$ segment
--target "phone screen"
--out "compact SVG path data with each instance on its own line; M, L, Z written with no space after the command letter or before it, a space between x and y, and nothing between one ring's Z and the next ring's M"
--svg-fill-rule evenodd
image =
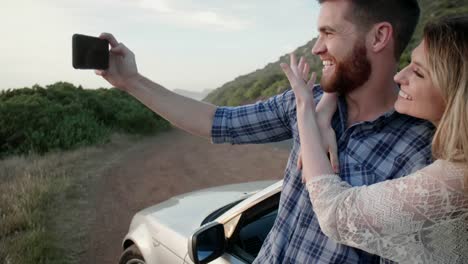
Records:
M88 36L79 34L74 34L72 38L73 66L76 69L99 69L104 70L109 67L109 45L108 41L95 37Z

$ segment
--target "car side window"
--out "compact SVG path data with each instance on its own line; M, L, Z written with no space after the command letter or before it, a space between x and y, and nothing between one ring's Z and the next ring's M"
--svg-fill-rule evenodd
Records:
M248 263L252 263L255 258L258 254L262 245L273 225L277 215L280 193L278 193L249 209L243 213L234 233L228 242L228 246L227 251L231 254L239 258Z
M218 217L230 209L244 200L246 199L244 198L233 202L218 209L213 212L206 217L202 222L200 226L202 226L210 222L215 220Z

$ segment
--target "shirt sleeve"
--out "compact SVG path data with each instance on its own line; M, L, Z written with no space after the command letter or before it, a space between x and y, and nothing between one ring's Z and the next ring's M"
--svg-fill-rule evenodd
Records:
M325 234L339 243L358 248L394 261L400 262L417 263L422 262L433 263L434 260L425 259L428 249L438 250L452 258L458 258L465 253L454 254L468 234L463 224L468 218L468 197L464 183L465 170L440 166L440 160L433 164L404 178L382 182L368 186L354 187L343 181L336 175L325 175L313 178L307 184L308 191L322 230ZM438 231L442 234L452 233L448 236L438 235Z
M295 100L293 92L290 90L273 97L265 101L261 101L253 104L235 107L218 107L214 116L212 130L212 143L246 144L276 142L292 138L290 119L295 108Z
M214 115L211 136L212 143L250 144L255 144L275 142L286 140L292 138L293 134L293 130L292 126L296 126L296 106L294 94L292 90L288 90L283 93L272 97L265 101L260 101L254 104L234 107L218 107ZM314 97L316 104L321 97L322 91L319 85L314 86Z

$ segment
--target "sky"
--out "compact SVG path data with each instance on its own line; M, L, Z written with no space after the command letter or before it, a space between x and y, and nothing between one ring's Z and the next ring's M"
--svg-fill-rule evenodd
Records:
M102 32L110 32L135 53L139 72L147 77L169 89L182 89L192 91L217 88L240 75L246 74L261 68L285 54L306 43L317 35L316 24L319 8L316 0L242 0L228 1L206 0L1 0L0 9L0 89L30 87L35 84L43 86L60 81L65 81L88 88L112 87L91 70L75 70L72 66L71 38L74 33L97 36Z

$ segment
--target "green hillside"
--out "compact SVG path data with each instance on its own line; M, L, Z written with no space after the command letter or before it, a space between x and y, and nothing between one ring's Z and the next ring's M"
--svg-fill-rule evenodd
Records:
M238 77L234 80L227 83L210 93L204 100L217 105L222 105L233 106L256 102L289 89L287 80L281 70L279 64L283 62L288 62L288 57L286 53L275 62L270 63L263 68L251 73ZM410 52L419 42L421 38L423 27L427 22L446 15L461 14L468 14L468 0L419 0L422 11L420 22L412 39L407 49L401 59L401 66L406 65L410 59ZM315 39L310 41L306 44L296 49L294 53L299 56L305 56L311 64L311 68L319 73L321 68L321 63L319 59L310 52L315 42Z
M286 54L279 58L279 60L273 63L270 63L263 68L254 72L238 77L234 80L225 84L211 93L203 100L218 105L225 105L232 106L255 102L255 101L265 99L271 96L282 92L288 89L288 83L279 65L282 62L288 62L288 55ZM314 39L305 45L296 49L295 54L306 57L306 58L311 64L312 69L317 69L322 64L318 57L312 55L310 51L314 43Z
M65 82L59 82L43 87L37 85L27 88L0 91L0 159L8 155L14 154L43 153L59 150L67 150L107 141L112 133L123 133L144 135L151 134L168 129L170 126L168 122L157 115L129 95L117 89L84 89Z
M468 14L468 0L419 0L420 5L422 10L420 21L413 37L405 52L401 58L401 64L404 65L410 62L410 51L416 47L419 43L421 39L423 32L424 25L431 21L435 20L441 17L453 15Z

